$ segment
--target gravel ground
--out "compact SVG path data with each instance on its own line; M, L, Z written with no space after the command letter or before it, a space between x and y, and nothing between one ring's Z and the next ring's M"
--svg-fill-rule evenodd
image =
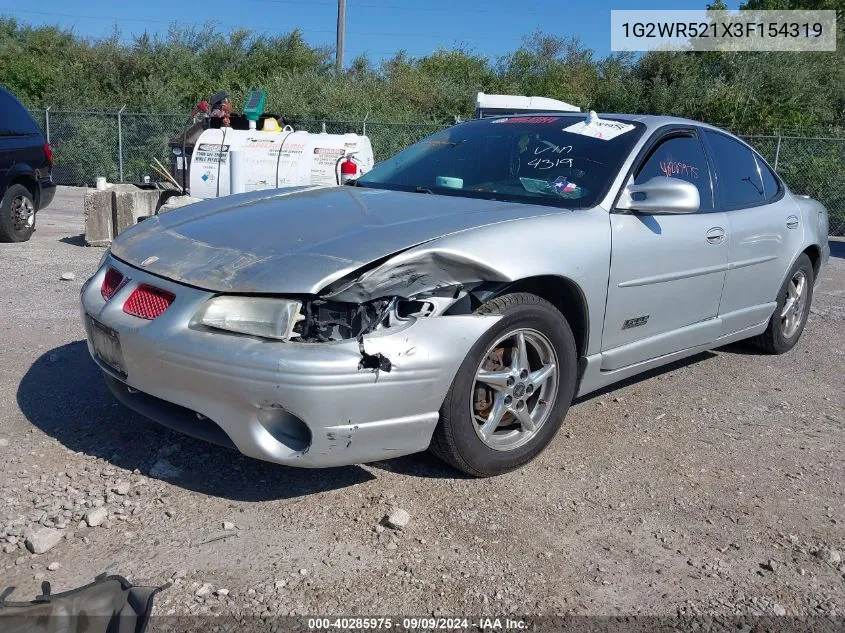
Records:
M519 472L488 480L466 479L426 454L369 465L323 470L298 470L260 462L170 432L116 405L87 354L77 306L80 285L94 271L103 250L83 247L81 190L61 189L53 205L38 215L38 230L29 244L0 244L0 567L0 585L17 585L16 600L31 599L47 579L55 592L82 585L101 572L120 573L137 584L175 583L156 598L156 613L319 614L739 614L841 615L845 605L845 393L845 242L836 242L801 343L787 355L769 358L740 345L706 353L577 402L561 432L546 452ZM411 517L403 529L386 526L385 516L401 508Z

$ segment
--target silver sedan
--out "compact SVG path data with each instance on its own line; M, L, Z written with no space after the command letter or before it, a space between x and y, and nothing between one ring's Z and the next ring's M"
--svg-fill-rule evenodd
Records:
M827 212L818 202L792 193L755 150L730 134L700 123L667 117L590 114L501 117L464 122L417 143L344 186L258 191L203 202L151 218L119 236L82 292L82 309L90 352L119 401L164 425L260 459L296 466L323 467L379 460L430 449L453 466L478 477L499 474L521 466L539 454L558 432L573 398L669 362L741 339L750 339L764 352L782 354L795 346L804 327L820 269L828 261Z

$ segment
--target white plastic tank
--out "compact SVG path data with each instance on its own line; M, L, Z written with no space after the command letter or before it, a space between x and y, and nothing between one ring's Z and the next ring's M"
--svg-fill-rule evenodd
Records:
M203 199L229 195L232 191L230 170L235 166L238 182L235 191L250 191L300 185L336 185L341 181L340 164L346 156L356 164L359 177L373 168L374 162L372 147L368 137L352 133L344 134L311 133L287 128L281 131L239 130L230 128L208 129L197 140L191 160L190 181L190 196ZM233 152L238 152L236 164L232 166L230 158Z

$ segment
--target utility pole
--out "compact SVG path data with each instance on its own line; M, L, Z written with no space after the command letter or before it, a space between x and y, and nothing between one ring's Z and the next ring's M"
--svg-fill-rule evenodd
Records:
M337 29L336 52L336 72L339 76L343 71L344 44L345 28L346 0L338 0Z

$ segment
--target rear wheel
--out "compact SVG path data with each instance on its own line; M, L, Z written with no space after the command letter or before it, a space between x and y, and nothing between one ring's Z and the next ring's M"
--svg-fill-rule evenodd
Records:
M35 218L36 214L35 205L32 193L25 186L15 183L8 188L5 195L0 203L0 241L7 242L21 242L29 240L35 229Z
M814 272L812 264L806 254L802 254L794 264L777 297L777 305L766 330L760 335L751 339L757 347L771 354L782 354L790 350L798 341L804 329L809 312L813 294Z
M441 408L441 418L432 440L432 451L446 462L469 474L482 477L501 474L520 467L536 457L549 443L561 425L574 395L577 372L577 352L572 332L565 318L551 304L539 297L525 293L514 293L496 298L478 308L477 314L502 315L502 319L475 344L461 366Z

